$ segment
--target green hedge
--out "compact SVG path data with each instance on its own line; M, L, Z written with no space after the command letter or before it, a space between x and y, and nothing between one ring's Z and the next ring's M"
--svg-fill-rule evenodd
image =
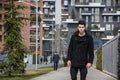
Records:
M120 80L120 37L119 35L118 42L118 80Z
M97 56L96 65L96 69L103 71L102 70L102 48L98 48L96 52Z

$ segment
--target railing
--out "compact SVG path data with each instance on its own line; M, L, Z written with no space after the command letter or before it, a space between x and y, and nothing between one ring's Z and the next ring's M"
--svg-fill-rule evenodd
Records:
M117 65L118 57L117 59L118 51L118 36L116 36L116 37L109 41L105 43L102 47L102 64L103 66L102 67L103 71L115 77L117 77Z

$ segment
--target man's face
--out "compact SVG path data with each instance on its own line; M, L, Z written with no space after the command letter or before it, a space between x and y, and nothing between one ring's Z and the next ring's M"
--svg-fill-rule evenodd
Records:
M85 26L81 24L80 23L77 27L78 30L80 34L84 33L85 29Z

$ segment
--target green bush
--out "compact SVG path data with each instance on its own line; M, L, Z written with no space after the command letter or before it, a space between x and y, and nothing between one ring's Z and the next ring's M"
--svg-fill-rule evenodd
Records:
M119 35L118 42L118 80L120 80L120 37Z
M102 71L102 48L98 48L96 52L97 56L96 66L96 70L97 69Z

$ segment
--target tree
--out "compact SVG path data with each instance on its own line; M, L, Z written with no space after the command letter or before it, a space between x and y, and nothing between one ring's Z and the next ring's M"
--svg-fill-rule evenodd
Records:
M75 19L75 14L73 9L72 8L71 15L71 19Z
M93 24L93 29L99 29L99 27L95 24L94 26Z
M6 9L4 10L6 10L4 14L5 14L5 17L3 21L4 23L4 34L3 34L5 42L4 47L2 51L2 54L5 55L6 55L6 56L5 60L2 61L5 61L1 63L3 64L0 64L0 65L4 64L2 67L4 67L4 70L5 74L9 75L7 76L12 76L12 74L18 73L22 73L23 70L24 72L24 59L23 61L24 57L24 54L28 52L25 50L25 46L22 43L21 39L22 39L21 35L21 31L20 26L22 26L22 20L26 18L21 17L17 17L21 14L17 11L20 9L24 9L26 7L22 6L13 4L15 3L13 2L17 0L2 0L9 3L6 6L2 7Z
M118 33L119 27L118 26L114 26L113 33L113 34L115 37Z

